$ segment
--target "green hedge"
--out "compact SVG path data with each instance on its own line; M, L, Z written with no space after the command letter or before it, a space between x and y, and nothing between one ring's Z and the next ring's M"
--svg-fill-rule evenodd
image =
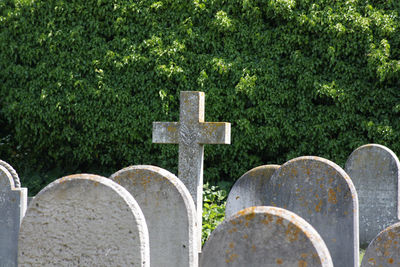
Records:
M400 153L400 28L400 3L396 0L375 1L361 0L314 1L308 0L168 0L154 1L112 0L2 0L0 4L0 103L0 150L2 158L21 168L28 165L40 169L59 167L86 171L90 168L108 169L112 172L129 164L151 164L160 166L177 173L177 145L151 144L152 121L177 121L179 117L179 91L184 90L197 90L206 92L206 121L228 121L232 123L232 145L206 146L205 163L205 180L212 182L219 180L235 180L252 167L269 163L282 163L294 157L304 155L319 155L342 165L352 150L363 144L373 142L385 145Z

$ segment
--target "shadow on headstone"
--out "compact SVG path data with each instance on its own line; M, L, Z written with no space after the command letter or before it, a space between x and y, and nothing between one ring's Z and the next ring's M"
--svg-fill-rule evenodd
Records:
M225 217L226 219L233 215L237 212L243 209L254 206L262 206L266 204L266 196L269 192L267 187L272 174L281 166L277 165L264 165L252 169L240 177L235 183L230 191L226 202Z
M304 220L295 214L284 209L273 207L257 206L259 207L251 207L240 211L220 224L211 234L203 249L200 266L205 267L242 267L246 266L257 267L267 266L272 267L284 266L291 267L305 266L310 267L322 266L327 267L333 267L332 261L328 250L323 240L314 228Z

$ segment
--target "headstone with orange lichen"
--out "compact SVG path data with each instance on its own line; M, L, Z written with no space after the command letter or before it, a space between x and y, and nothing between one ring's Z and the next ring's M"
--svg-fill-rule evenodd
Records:
M309 267L313 266L334 267L329 252L323 240L314 228L308 223L297 215L284 209L273 207L258 206L245 209L237 213L219 225L210 236L203 249L200 264L201 267L239 267L247 266L258 267L266 266L275 267L284 266Z
M149 231L151 266L157 267L162 266L175 266L198 267L198 251L196 239L196 212L194 204L189 192L184 185L176 176L165 170L158 167L145 165L138 165L125 168L113 174L110 178L128 190L138 203L144 214Z
M360 219L360 244L368 244L381 231L387 227L399 221L400 217L400 209L399 202L400 196L399 192L400 170L400 165L399 160L393 151L381 145L373 144L369 144L360 147L353 151L346 163L345 170L352 180L357 191L359 199Z
M293 159L287 162L283 165L272 175L268 187L272 191L267 193L268 199L264 205L269 205L284 208L293 212L300 216L313 226L321 236L329 249L334 265L342 267L351 267L358 266L359 262L358 208L357 194L353 185L349 177L344 170L334 163L328 160L318 157L305 156Z
M388 227L378 234L368 247L364 255L361 265L361 267L370 267L374 266L379 267L387 267L400 266L400 223L396 223Z

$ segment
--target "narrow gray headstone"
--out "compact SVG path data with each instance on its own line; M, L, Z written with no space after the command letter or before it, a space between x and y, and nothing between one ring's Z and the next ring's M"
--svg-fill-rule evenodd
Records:
M149 246L148 231L142 211L134 199L126 189L109 179L97 175L79 174L65 177L57 180L44 188L35 198L30 205L22 222L19 238L18 266L134 266L149 267Z
M18 241L18 237L21 221L25 213L27 205L27 188L16 188L14 184L14 180L11 174L4 166L0 165L0 266L7 267L17 266Z
M314 267L318 266L333 267L332 261L328 250L323 240L314 228L308 223L297 215L284 209L273 207L258 206L245 209L220 224L210 236L203 249L200 267L242 267L246 266L257 267L261 267L265 266L274 267L282 266L289 267Z
M334 265L342 267L351 267L358 266L359 260L358 207L357 193L348 175L339 166L332 162L323 158L306 156L294 159L287 162L278 169L271 177L269 187L271 192L267 195L269 199L265 205L277 206L290 210L303 218L315 228L324 240L331 254Z
M226 204L225 215L225 219L233 215L237 212L243 209L254 206L261 206L265 205L266 194L268 194L267 186L272 175L280 166L278 165L264 165L252 169L246 173L236 181L229 193Z
M150 243L150 250L151 266L157 267L168 266L177 266L198 267L198 252L196 238L196 210L192 199L189 192L184 185L176 176L165 170L157 167L144 165L142 166L132 166L121 170L112 175L110 178L128 190L138 203L144 214L149 231Z
M368 244L381 231L393 223L398 222L400 217L399 210L399 194L400 164L396 155L389 149L383 146L374 144L368 144L360 147L353 152L348 159L345 166L345 170L351 178L357 191L359 199L360 219L360 244Z
M400 266L400 222L390 226L378 234L368 247L364 255L361 265L361 267L368 267L372 266L381 267L389 267Z
M153 136L152 138L154 143L160 143L179 144L178 176L187 187L194 201L197 211L197 221L198 225L202 226L203 190L203 168L204 144L230 144L230 123L220 122L205 122L205 95L203 92L189 91L180 91L180 122L153 122ZM199 249L201 248L201 226L197 234Z

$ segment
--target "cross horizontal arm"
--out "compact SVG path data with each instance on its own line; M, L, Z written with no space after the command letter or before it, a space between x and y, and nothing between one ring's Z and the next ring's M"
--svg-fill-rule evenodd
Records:
M202 144L230 144L231 142L231 125L230 123L222 122L208 122L204 123L200 123L200 129L201 133L199 137L199 143Z
M153 134L152 139L153 143L162 143L177 144L179 140L179 123L177 122L153 122Z

